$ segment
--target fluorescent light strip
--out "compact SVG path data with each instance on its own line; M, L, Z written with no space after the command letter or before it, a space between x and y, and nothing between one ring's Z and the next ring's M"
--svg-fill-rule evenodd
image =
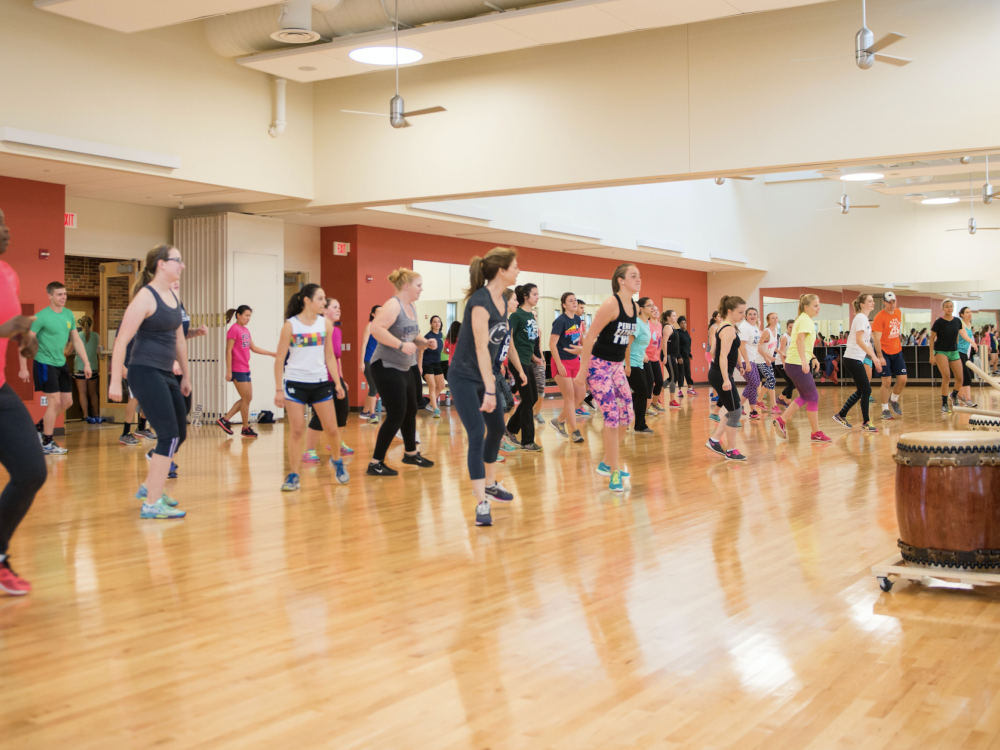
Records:
M736 263L747 264L751 261L749 258L745 256L724 254L722 253L712 252L709 257L713 260L717 260Z
M0 141L106 158L172 169L181 168L181 157L143 150L24 130L4 126L0 131Z
M493 213L483 206L455 201L439 201L428 203L417 203L409 204L409 208L425 211L488 221L493 221Z
M593 227L571 224L566 224L558 222L541 222L540 227L541 231L582 237L599 240L603 239L603 234L602 230Z
M684 246L679 243L666 240L644 239L636 239L637 248L646 248L673 253L679 256L683 255L685 251Z

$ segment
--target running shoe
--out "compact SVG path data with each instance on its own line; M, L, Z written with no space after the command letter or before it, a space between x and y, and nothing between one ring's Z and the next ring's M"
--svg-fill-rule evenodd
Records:
M362 410L359 414L359 419L363 421L366 420L370 420L373 416L375 416L370 413L363 411Z
M398 475L398 471L392 469L384 464L384 462L378 461L380 462L370 463L367 468L367 474L373 476L381 476L386 477Z
M893 412L898 416L904 416L900 406L898 401L890 401L890 406Z
M739 449L734 449L725 452L725 458L730 461L743 462L747 460L746 456L740 453Z
M336 480L341 484L345 484L349 481L350 477L344 466L343 459L334 460L331 456L329 463L335 472Z
M339 452L342 457L354 455L355 451L347 445L342 440Z
M710 420L716 422L720 422L721 420L720 415L716 414L710 414Z
M380 422L378 415L372 415L368 421L369 426L370 425L378 425Z
M760 418L760 414L755 410L751 410L749 414L749 419L752 420L759 420Z
M591 416L591 413L583 409L575 409L575 413L578 418L587 418Z
M717 396L713 394L713 395L710 396L710 399L711 403L716 403L718 400L718 396Z
M838 413L832 417L833 421L844 427L848 429L852 429L852 425L848 421Z
M144 502L141 507L140 514L140 518L145 519L171 519L182 518L186 516L186 512L169 506L162 500L167 496L163 496L160 501L152 504Z
M869 396L869 403L876 403L876 401L874 397L873 396Z
M874 427L870 421L863 424L861 430L864 433L878 433L878 429Z
M777 396L776 401L776 402L780 407L787 408L789 405L788 401L783 398Z
M775 427L779 435L783 438L787 438L787 432L786 425L783 419L779 416L774 419L772 423Z
M146 501L148 497L148 491L145 484L141 484L134 498ZM161 495L161 502L162 502L170 507L175 507L178 505L178 501L168 496L164 492Z
M300 489L300 481L299 474L295 473L289 473L281 487L281 491L296 491Z
M669 403L669 407L672 408L681 408L681 404L674 399L672 399Z
M477 504L476 509L475 526L492 526L492 518L489 500L485 500Z
M519 444L509 442L505 436L502 440L500 450L506 452L513 452L520 448Z
M528 444L522 444L521 450L527 452L542 452L542 447L533 442Z
M810 434L810 440L813 442L832 442L832 440L821 431L818 431Z
M321 461L316 451L317 450L308 450L303 453L302 458L302 462L309 464L317 464Z
M497 482L492 485L485 488L485 493L490 497L501 502L511 502L514 498L513 494L506 489L501 483Z
M726 452L722 447L720 443L711 438L709 438L705 445L710 450L714 453L725 456Z
M695 396L699 395L697 391L693 388L689 388L687 392L687 394L691 396Z
M31 590L31 584L16 574L10 566L9 557L5 557L0 563L0 589L9 595L18 596L22 596L28 594Z
M881 414L881 418L884 420L894 420L892 413L887 409L882 409Z
M952 406L948 403L944 403L941 407L942 414L952 414Z
M772 415L776 415L780 416L783 412L783 410L778 406L776 405L772 407L771 412Z
M136 431L138 432L134 433L139 437L150 440L156 440L157 438L156 434L152 430L147 428L148 429Z
M536 414L538 415L535 415L535 420L538 424L543 426L545 425L545 421L544 417L540 414Z
M441 418L440 409L436 407L433 411L433 418L435 419L439 419Z
M635 434L641 434L652 435L656 433L653 430L647 426L646 428L635 430Z
M255 438L259 435L250 427L246 427L241 430L241 437L250 438Z
M141 441L130 433L128 435L122 435L119 439L119 443L125 445L133 446L140 445Z
M652 408L654 409L661 414L666 413L667 409L660 404L658 403L654 403L656 404L652 404Z
M584 439L580 431L581 430L575 430L572 434L572 443L584 443Z
M612 476L611 467L602 461L599 464L596 471L599 475L608 477ZM630 478L630 473L624 469L620 469L618 473L624 478Z
M42 448L44 454L49 455L62 455L68 453L68 449L65 448L58 445L53 441L43 445Z
M624 492L624 487L620 471L615 471L611 477L609 485L609 490L613 492Z
M683 389L679 389L677 393L679 398L680 397L683 398L685 394L684 393Z
M970 400L966 400L965 402L965 406L969 408L978 408L978 405L974 402Z
M425 458L418 452L412 455L405 455L402 459L402 463L417 466L423 468L429 468L434 466L434 462Z
M560 423L555 417L549 422L556 430L560 436L564 437L568 437L568 433L565 426L565 423Z
M233 431L231 426L231 422L223 417L220 417L215 423L222 428L227 434L232 435Z
M505 429L504 437L507 441L511 443L520 444L520 442L515 435L512 434L509 430Z

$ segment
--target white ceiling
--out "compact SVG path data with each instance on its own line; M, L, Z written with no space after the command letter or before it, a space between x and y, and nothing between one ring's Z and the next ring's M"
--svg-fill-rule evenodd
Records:
M34 7L70 18L122 32L129 33L172 25L210 16L231 13L275 4L275 0L34 0Z
M907 196L940 197L944 196L969 197L971 180L971 196L980 197L982 186L986 181L986 154L972 157L968 164L962 164L959 157L893 164L884 163L853 166L846 170L847 173L873 172L884 174L883 178L874 182L861 183L871 191L887 196L893 196L902 199ZM1000 154L989 154L993 167L993 181L1000 181ZM824 170L824 176L839 181L844 170Z

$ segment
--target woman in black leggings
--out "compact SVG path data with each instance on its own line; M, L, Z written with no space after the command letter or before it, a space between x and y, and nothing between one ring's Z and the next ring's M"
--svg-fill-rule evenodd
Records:
M470 264L470 286L467 295L464 317L449 369L449 383L455 408L466 430L469 442L467 461L473 492L476 499L475 522L476 526L491 526L492 520L489 498L502 502L511 502L514 496L496 480L495 465L504 432L503 405L498 403L496 381L500 376L500 365L507 356L510 345L510 335L503 292L508 285L514 283L519 272L516 259L516 251L510 248L494 248L484 258L474 257Z
M860 401L863 421L862 432L877 433L869 418L869 400L872 390L865 366L865 362L879 362L881 368L884 364L871 347L872 328L868 317L874 308L874 297L870 294L862 293L853 301L854 317L851 325L847 344L844 354L844 368L855 382L856 389L843 405L841 410L833 418L835 422L849 429L851 425L847 420L847 416L852 407Z
M114 346L108 399L117 402L122 400L121 384L126 348L134 336L135 343L129 363L129 387L141 405L157 436L157 445L150 460L146 481L135 496L142 501L140 517L146 519L181 518L186 513L176 509L177 501L166 495L164 489L173 456L186 438L187 407L184 398L192 393L180 302L172 290L172 285L179 279L184 267L179 250L166 244L156 247L148 253L141 275L133 291L133 299L126 310ZM175 359L182 372L180 383L173 373Z
M527 284L515 288L518 309L509 317L509 324L513 346L510 361L520 376L520 383L516 384L516 389L521 398L518 406L507 422L507 439L527 452L538 452L542 449L535 443L535 422L533 410L539 396L537 384L531 364L537 359L534 352L539 338L539 329L537 321L532 312L539 298L538 287L534 284Z
M399 268L387 277L396 289L396 294L383 305L371 323L371 335L378 343L370 361L370 369L382 399L385 415L379 430L373 456L366 473L375 476L394 476L399 473L384 464L385 456L397 430L401 430L405 451L402 463L427 468L434 466L432 462L421 456L416 447L417 384L420 380L416 359L419 347L436 348L436 342L427 340L420 336L417 314L414 305L422 290L421 276L410 269Z

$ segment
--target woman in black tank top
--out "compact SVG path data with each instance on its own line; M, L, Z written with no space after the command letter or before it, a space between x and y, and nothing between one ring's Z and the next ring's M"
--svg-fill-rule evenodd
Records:
M721 323L715 333L714 355L709 372L709 381L712 387L718 394L718 407L726 411L725 422L719 417L719 424L713 436L707 441L706 446L712 451L732 461L743 461L747 459L735 447L736 431L739 426L742 409L737 390L732 381L733 372L740 361L740 339L736 327L744 318L746 303L742 298L734 296L724 296L720 301L719 311ZM724 433L727 439L728 450L723 449L721 442Z
M615 294L601 304L582 343L581 368L575 384L579 390L589 386L591 395L598 403L604 417L604 460L598 465L597 473L611 477L609 489L616 492L623 492L623 477L628 477L628 472L622 472L619 463L619 443L624 437L627 428L635 419L630 388L624 370L624 360L630 337L635 335L638 310L632 297L640 292L641 280L638 268L630 264L621 264L612 275L612 289Z

